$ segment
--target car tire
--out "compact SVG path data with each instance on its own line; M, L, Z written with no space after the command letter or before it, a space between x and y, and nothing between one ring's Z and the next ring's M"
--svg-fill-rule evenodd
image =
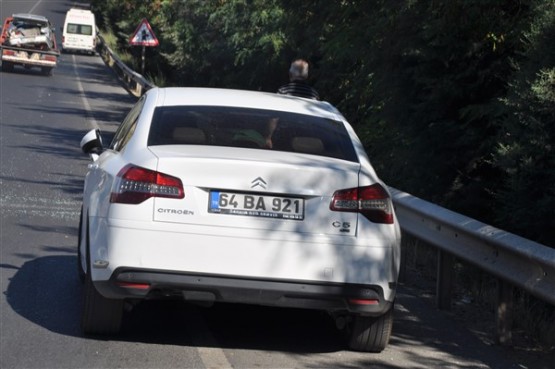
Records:
M103 296L99 293L95 287L91 277L90 254L89 238L87 229L87 272L85 277L84 292L84 298L81 325L82 330L85 335L101 335L114 334L119 332L121 325L124 304L124 300L120 299L110 299Z
M14 69L14 64L10 62L3 61L1 67L3 72L12 72Z
M47 76L51 76L52 74L52 72L53 68L51 67L41 67L41 71L43 75Z
M104 298L96 289L89 275L87 275L84 287L84 303L82 317L82 330L85 335L101 335L114 334L119 332L121 325L123 310L123 300Z
M353 318L350 324L348 336L348 345L349 349L356 351L371 352L378 353L384 350L388 343L391 335L393 322L393 307L384 314L378 317L372 317L356 315Z
M81 209L79 219L78 237L77 246L77 270L80 281L83 283L85 282L86 274L86 273L83 266L82 259L82 255L80 246L81 244L83 225L83 208L81 205Z

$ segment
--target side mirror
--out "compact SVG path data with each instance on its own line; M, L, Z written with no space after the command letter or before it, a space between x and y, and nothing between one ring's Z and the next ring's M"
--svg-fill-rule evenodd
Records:
M103 147L102 140L99 129L93 129L88 132L82 139L80 145L83 152L90 155L94 154L98 155L103 152Z

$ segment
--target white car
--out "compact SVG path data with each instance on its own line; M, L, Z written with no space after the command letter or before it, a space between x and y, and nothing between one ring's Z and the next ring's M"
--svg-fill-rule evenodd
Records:
M119 331L125 301L136 302L144 299L173 297L206 304L221 302L326 310L335 318L338 328L347 332L349 349L378 352L386 347L391 333L400 257L400 230L387 187L378 178L355 131L335 107L325 102L262 92L200 88L153 88L136 103L118 129L109 147L103 148L99 130L90 131L81 141L82 150L93 158L85 179L78 251L79 274L85 282L85 300L81 326L86 334L109 334Z

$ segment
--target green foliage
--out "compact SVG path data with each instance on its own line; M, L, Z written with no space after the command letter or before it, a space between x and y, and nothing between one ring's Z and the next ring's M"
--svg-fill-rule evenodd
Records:
M525 56L519 64L519 68L510 81L512 88L502 102L509 114L504 117L499 134L495 163L504 173L504 181L501 188L495 194L499 211L495 213L497 223L510 225L515 232L547 244L555 245L555 219L554 215L555 203L555 130L552 125L555 120L555 51L552 46L555 35L555 7L553 2L538 1L533 9L533 20L523 34L525 41Z
M142 18L148 18L160 42L160 47L147 49L147 74L167 85L182 86L206 86L274 91L287 80L287 69L292 58L303 57L311 62L311 81L323 98L338 106L360 135L379 174L388 184L510 231L517 232L550 245L555 245L554 202L555 175L553 126L555 95L555 49L551 46L555 36L554 0L444 0L436 1L338 0L159 0L144 2L129 0L93 0L93 6L101 27L117 36L119 49L138 59L141 49L128 46L128 39Z

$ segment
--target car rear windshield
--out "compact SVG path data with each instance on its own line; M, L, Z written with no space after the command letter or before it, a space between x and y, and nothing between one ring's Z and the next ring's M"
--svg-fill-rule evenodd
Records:
M203 106L175 106L173 107L160 107L155 110L148 138L148 146L163 145L205 145L249 148L303 153L331 157L354 162L359 162L350 138L343 123L339 121L314 116L285 112L255 109Z

